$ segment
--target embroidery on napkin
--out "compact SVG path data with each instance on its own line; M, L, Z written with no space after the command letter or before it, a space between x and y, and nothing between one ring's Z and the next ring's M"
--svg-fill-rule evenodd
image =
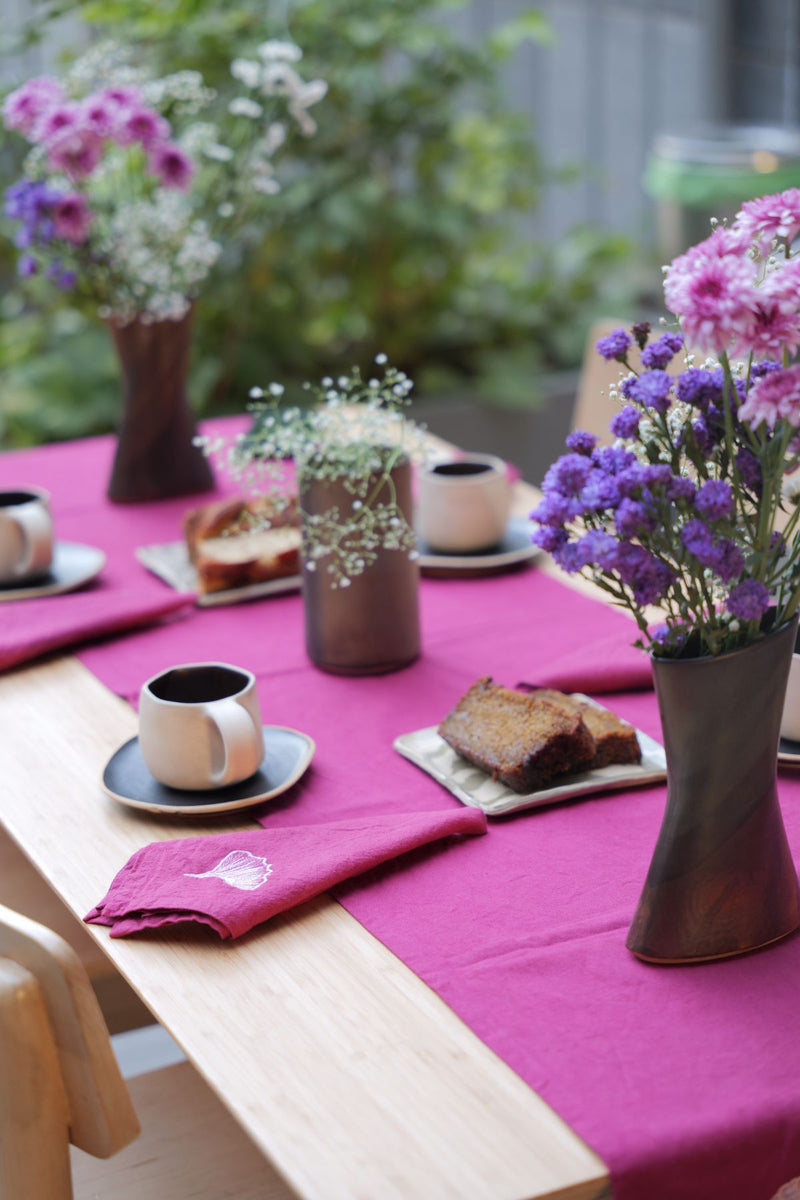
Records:
M272 872L272 866L266 859L252 854L247 851L232 851L223 857L217 865L209 871L199 874L185 872L184 876L198 879L217 878L227 884L240 890L254 890L264 885Z

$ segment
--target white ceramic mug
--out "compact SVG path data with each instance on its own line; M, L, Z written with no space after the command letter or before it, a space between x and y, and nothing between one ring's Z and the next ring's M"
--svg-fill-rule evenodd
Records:
M421 470L419 477L417 528L421 538L431 550L446 553L466 553L487 550L501 543L505 534L511 506L511 488L506 463L492 454L466 453L458 459L441 460Z
M41 488L28 487L0 491L0 584L28 581L45 575L51 567L53 552L53 524L50 512L48 493Z
M209 662L175 666L149 679L141 688L139 712L139 744L144 761L152 775L164 785L183 790L210 790L243 781L258 770L264 756L263 733L255 676L245 669L223 663Z
M800 635L799 633L791 662L784 706L780 732L781 737L794 741L800 741Z

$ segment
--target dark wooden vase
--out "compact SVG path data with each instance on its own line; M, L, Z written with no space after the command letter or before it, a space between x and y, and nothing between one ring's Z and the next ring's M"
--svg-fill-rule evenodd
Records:
M765 638L741 650L717 657L671 660L652 658L667 760L668 794L664 819L640 901L627 938L627 947L641 959L659 963L684 963L739 955L783 938L800 925L800 899L796 869L787 843L777 792L777 756L782 709L797 627L797 616Z
M121 368L123 405L112 472L107 492L110 499L119 503L145 501L206 491L214 486L209 464L201 449L193 444L195 428L186 390L191 348L192 316L191 311L180 321L165 320L146 324L137 319L124 325L109 324Z
M418 595L419 567L406 551L380 548L375 561L360 574L353 577L347 587L332 587L323 557L315 569L310 569L305 553L302 567L306 646L310 660L318 667L334 674L361 675L386 673L410 665L420 654ZM313 479L301 487L301 509L304 514L316 515L337 507L344 521L353 510L354 497L341 482ZM410 463L401 461L391 472L397 503L408 521L412 511ZM386 484L378 499L389 499Z

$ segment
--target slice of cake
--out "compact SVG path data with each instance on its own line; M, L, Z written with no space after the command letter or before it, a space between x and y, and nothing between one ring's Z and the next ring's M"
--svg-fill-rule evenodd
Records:
M534 697L552 702L571 712L578 712L594 738L596 747L595 757L591 764L592 769L615 764L640 763L642 755L634 727L609 710L553 689L537 689L530 693Z
M437 729L441 737L458 753L516 792L524 794L543 787L558 775L586 770L596 754L594 740L579 712L572 712L546 699L511 690L494 684L489 676L476 681Z
M295 501L283 510L279 510L268 500L260 497L249 501L242 497L233 497L192 510L186 514L184 522L185 538L190 559L196 567L200 592L206 593L244 586L297 574L301 568L299 558L301 539L297 506Z

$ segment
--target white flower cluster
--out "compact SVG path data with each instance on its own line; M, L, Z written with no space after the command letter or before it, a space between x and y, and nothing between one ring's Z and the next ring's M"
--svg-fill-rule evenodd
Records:
M64 79L66 89L70 94L81 96L107 86L112 79L115 87L144 86L150 78L147 71L134 63L131 49L113 41L108 40L100 42L86 50L69 68Z
M205 86L202 75L198 71L184 70L161 78L148 80L143 86L143 96L147 104L159 109L170 105L174 115L187 116L194 116L212 103L217 93L212 89Z
M138 202L119 208L112 217L106 235L101 237L98 248L113 265L113 276L109 291L107 313L123 323L137 317L145 322L180 319L187 312L200 284L205 279L221 253L221 246L211 238L204 221L194 218L185 197L172 193L159 193L151 203Z
M294 43L272 40L262 43L258 48L259 60L235 59L231 65L231 74L252 91L257 91L268 97L283 97L287 99L289 113L304 136L312 136L318 127L307 110L323 99L328 89L327 83L320 78L305 82L291 63L298 63L303 53Z

